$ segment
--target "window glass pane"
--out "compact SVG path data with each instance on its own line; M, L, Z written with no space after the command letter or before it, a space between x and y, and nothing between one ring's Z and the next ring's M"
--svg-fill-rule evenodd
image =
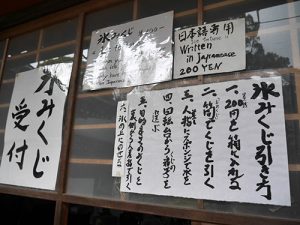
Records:
M0 64L1 62L1 61L3 57L5 45L5 41L0 41Z
M287 14L287 5L285 5L286 1L285 0L269 1L252 0L242 1L230 1L222 0L214 1L208 0L210 1L204 1L205 6L204 9L205 10L204 15L204 21L208 23L221 21L229 19L232 19L240 17L244 17L244 13L250 13L254 18L258 19L259 14L260 21L269 22L275 22L270 25L277 25L282 23L274 20L276 19L288 18L283 16ZM265 19L267 20L262 20L261 17ZM276 12L280 13L272 14Z
M46 47L64 42L69 41L75 40L76 38L77 19L73 19L75 20L69 20L62 23L56 24L50 27L45 28L43 31L42 47Z
M300 145L299 134L300 136L299 127L299 121L295 120L288 120L290 121L286 121L286 131L287 141L288 157L289 163L293 164L300 163L300 153L299 148L300 150Z
M68 223L70 225L80 225L84 224L97 225L103 224L110 225L190 225L192 221L182 219L172 218L153 215L150 215L133 212L122 211L103 208L98 208L86 206L75 205L71 205L69 210Z
M177 18L174 18L174 22L173 27L175 29L182 29L194 26L197 26L197 14L195 14L191 15Z
M9 195L0 194L0 203L1 219L3 224L18 225L28 225L26 224L35 225L41 225L39 224L48 225L53 225L54 221L55 202L37 199L21 197Z
M113 160L113 153L115 133L115 129L89 129L87 130L75 130L73 135L72 144L72 151L70 157L71 159L75 158L75 159L79 158L96 159L106 159Z
M224 0L205 0L203 1L205 6L208 5L216 4L217 3L224 2Z
M110 197L115 198L120 198L119 187L114 183L119 181L111 176L111 165L113 157L115 130L114 125L116 116L117 98L120 99L123 95L117 96L109 95L99 96L95 95L95 97L90 97L78 98L75 113L75 129L73 133L72 144L71 148L67 192L75 194ZM84 184L78 184L87 180L89 180ZM101 128L101 126L109 126L106 128ZM80 174L76 171L81 170ZM87 187L85 184L91 184Z
M37 49L38 40L39 32L37 31L30 33L20 36L13 38L10 42L8 52L8 57L10 57L15 55L24 54L33 51Z
M3 108L1 104L0 106L0 130L5 129L7 117L8 111L9 108L4 106Z
M280 5L266 8L258 11L252 12L256 14L256 16L259 16L259 21L258 21L260 24L260 29L264 29L272 27L279 26L287 25L289 22L288 18L289 18L288 8L288 4L282 4L284 5ZM251 12L249 13L251 16ZM252 17L255 18L255 16Z
M191 9L197 8L197 0L181 1L183 0L162 0L164 1L156 0L150 0L152 1L146 0L139 0L140 4L139 9L140 13L139 17L141 18L158 14L169 11L174 10L174 13L183 11Z
M94 163L95 164L75 163L69 163L68 177L67 192L68 194L88 196L97 196L115 199L120 199L119 185L120 181L119 178L114 178L111 176L112 166L110 165L102 165Z
M88 14L86 17L85 24L84 35L91 35L92 31L102 28L108 27L114 25L116 25L127 22L132 20L132 13L133 5L132 1L122 4L109 8L103 10Z
M73 62L75 47L74 45L68 45L68 46L61 48L55 49L50 51L46 51L41 53L40 56L39 66L49 65L63 63L73 63Z
M2 84L1 88L0 89L0 104L9 104L11 99L11 96L13 91L14 81L11 82Z
M298 0L296 0L296 2L295 0L293 4L294 8L294 15L295 13L294 17L296 17L296 21L299 22L300 22L300 17L299 19L300 11L300 1Z
M208 201L209 200L204 201L205 210L206 209L217 211L228 212L233 212L241 214L253 214L263 216L267 216L284 218L293 219L291 218L298 219L300 218L299 210L300 211L300 172L290 172L291 197L292 207L275 206L269 205L258 204L236 203L232 202Z
M297 99L295 81L295 75L293 74L290 74L282 76L283 89L284 105L284 109L285 113L297 113L298 109Z
M262 2L264 1L250 1L248 2L231 5L206 11L204 14L204 21L209 23L219 21L244 17L246 18L246 29L247 33L246 42L246 61L247 69L252 70L256 69L279 68L290 67L294 65L293 58L291 36L287 26L289 23L289 14L288 10L289 4L285 4L274 6ZM268 28L277 28L271 30Z
M76 110L76 114L75 123L78 124L83 124L104 123L115 123L116 114L117 102L112 98L115 98L111 95L107 95L109 96L99 96L84 98L79 98L77 101Z
M246 55L247 59L246 63L247 65L247 69L252 69L250 70L258 69L279 68L283 68L293 66L292 49L290 35L288 32L279 32L275 34L277 35L271 34L267 34L259 36L251 37L246 37Z
M19 58L15 59L8 59L5 64L3 79L5 80L8 79L14 79L17 73L19 73L31 70L36 68L37 66L36 60L36 56L34 53L33 55L27 56L23 56Z

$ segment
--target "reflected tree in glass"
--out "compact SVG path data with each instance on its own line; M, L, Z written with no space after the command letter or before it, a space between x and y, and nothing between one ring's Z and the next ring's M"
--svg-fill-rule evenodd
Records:
M251 32L250 36L246 37L246 49L247 69L250 70L256 69L277 68L282 68L289 67L290 65L290 59L287 57L283 57L273 52L266 52L260 40L260 38L257 34L260 27L260 22L255 22L252 16L248 14L245 19L246 27L246 32L249 33Z

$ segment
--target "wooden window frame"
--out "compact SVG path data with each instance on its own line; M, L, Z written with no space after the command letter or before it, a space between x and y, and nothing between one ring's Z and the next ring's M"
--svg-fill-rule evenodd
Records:
M37 49L32 52L12 57L14 59L32 54L36 54L37 63L39 61L40 53L69 45L75 44L75 54L68 96L66 104L65 112L73 112L65 114L65 125L63 129L64 135L62 146L56 190L54 191L49 191L12 186L0 184L0 193L5 194L55 201L55 208L54 225L67 224L69 204L76 204L137 212L142 213L181 218L191 220L194 225L207 223L243 225L252 224L280 224L285 225L300 224L300 220L248 215L210 211L204 209L202 200L198 200L198 209L188 209L142 203L136 203L119 200L108 199L97 197L90 197L70 195L66 193L66 186L68 170L68 163L82 163L111 164L111 160L106 161L102 160L87 162L81 161L77 159L69 159L69 154L73 130L80 129L86 129L85 126L73 125L75 106L77 98L85 98L112 94L112 90L106 90L99 92L77 94L77 86L79 83L79 73L81 66L82 42L90 37L83 37L84 21L87 14L96 11L117 5L122 3L129 2L129 0L92 0L52 14L6 30L0 33L0 40L5 40L5 47L0 69L0 84L13 82L15 80L3 80L4 67L7 60L8 48L10 40L15 37L32 31L39 30L39 40ZM77 39L41 49L41 42L43 35L43 28L70 19L78 18L76 38ZM203 0L198 0L197 8L181 12L175 14L175 18L197 14L197 22L199 25L203 23L203 15L206 11L219 8L228 5L241 3L246 0L229 0L204 6ZM285 115L287 120L300 120L300 102L298 102L298 113ZM133 4L133 14L132 19L138 19L138 8L139 0L132 0ZM300 172L300 164L293 164L289 166L290 171ZM300 75L300 70L292 69L278 69L279 72L293 72ZM297 96L300 96L300 79L296 76ZM251 77L252 72L241 72L239 77ZM204 78L200 76L195 79L195 83L205 83ZM227 79L237 79L233 73L227 76ZM8 107L10 104L2 104L0 107ZM129 88L122 90L126 92L130 90ZM112 129L115 125L109 124ZM287 0L287 3L292 1Z

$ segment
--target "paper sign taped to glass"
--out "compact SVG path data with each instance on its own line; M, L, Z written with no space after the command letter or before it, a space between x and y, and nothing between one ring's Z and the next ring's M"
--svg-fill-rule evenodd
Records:
M17 74L6 123L3 155L2 155L0 171L0 183L44 189L54 190L55 188L61 148L62 138L62 124L65 100L67 95L72 66L72 63L60 63Z
M173 12L169 12L158 15L145 18L127 23L98 30L93 32L92 34L87 61L87 65L83 80L83 90L93 90L105 88L125 87L146 84L155 83L170 80L172 77L172 65L173 61L172 46L173 18Z
M207 24L180 30L175 32L174 75L174 79L183 78L198 75L221 73L241 70L245 69L246 63L245 36L245 19L237 19Z
M128 95L127 134L127 142L124 175L121 179L121 191L128 192L173 196L201 199L244 202L280 205L291 205L290 194L286 139L281 77L270 77L193 86L155 91L137 92Z
M127 101L119 101L117 106L117 110L116 123L117 124L115 134L115 139L114 152L112 170L112 176L117 177L122 177L124 174L124 165L125 159L124 161L126 149L127 133L128 130L127 125L127 120L128 120L127 116L127 112L128 108Z

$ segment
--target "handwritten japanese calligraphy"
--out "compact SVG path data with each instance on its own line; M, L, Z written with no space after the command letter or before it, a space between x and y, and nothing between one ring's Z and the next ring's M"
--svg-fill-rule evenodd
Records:
M160 82L170 80L172 76L172 65L173 61L172 44L173 18L173 12L167 12L162 14L141 19L119 25L109 27L94 31L92 35L87 60L87 66L83 80L83 90L92 90L105 88L124 87Z
M119 101L118 104L117 111L116 124L119 124L116 128L115 139L114 154L113 163L112 176L116 176L118 177L123 176L124 172L124 162L125 154L127 146L127 129L128 131L127 123L128 119L127 115L128 111L128 106L127 101Z
M209 24L176 31L175 34L174 77L175 79L180 78L198 75L233 71L245 69L245 19L238 19L236 20L232 20Z
M17 76L11 101L5 132L5 143L0 170L0 182L9 184L46 189L55 189L56 178L61 146L62 122L64 105L69 79L71 72L71 65L63 65L64 69L62 71L59 64L45 68L41 68L19 74Z
M248 80L200 85L156 91L147 91L128 95L128 142L125 173L121 180L121 191L128 192L185 197L190 198L259 203L281 205L290 205L289 176L287 166L287 156L281 77L273 77ZM230 23L225 26L229 36L234 28ZM208 28L208 32L220 32L215 28Z

